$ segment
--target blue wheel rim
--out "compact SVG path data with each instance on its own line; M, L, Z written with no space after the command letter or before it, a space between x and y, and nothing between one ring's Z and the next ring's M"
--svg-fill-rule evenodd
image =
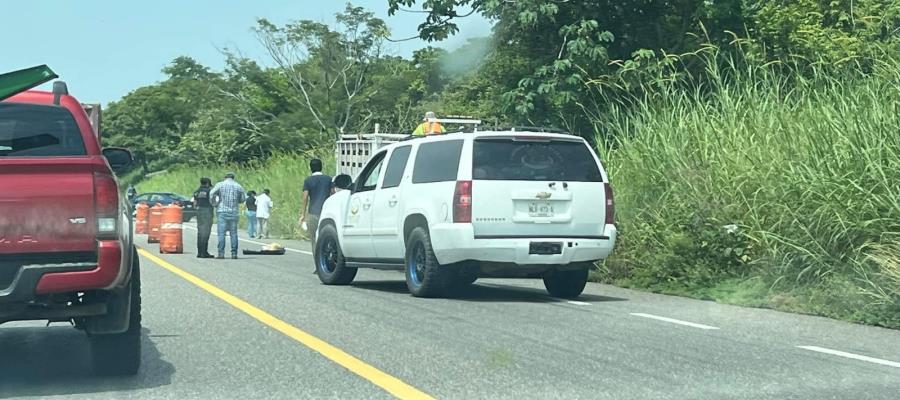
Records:
M415 245L411 256L408 262L408 267L411 279L415 286L418 286L422 284L422 279L425 273L425 263L426 265L424 246L420 243Z
M337 264L337 253L336 244L333 239L326 239L322 246L318 259L319 268L321 271L329 274L335 271Z

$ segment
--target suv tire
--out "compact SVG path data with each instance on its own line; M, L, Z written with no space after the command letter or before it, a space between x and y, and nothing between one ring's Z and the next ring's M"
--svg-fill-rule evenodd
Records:
M432 249L429 232L423 227L417 227L411 232L407 242L405 262L406 266L406 280L409 291L414 297L437 297L443 295L452 279L450 272L439 264Z
M347 285L353 281L357 273L358 268L348 268L345 263L345 259L343 255L339 244L337 232L334 226L329 224L322 227L317 239L314 259L316 267L316 272L321 282L327 285Z
M586 285L588 278L588 267L583 269L560 271L555 271L549 276L543 278L545 287L551 296L562 298L573 299L578 297L583 291Z
M139 260L136 250L132 256L132 275L130 285L131 294L128 329L124 333L93 335L89 337L92 355L92 364L95 374L103 376L123 376L134 375L139 371L141 356L141 286Z

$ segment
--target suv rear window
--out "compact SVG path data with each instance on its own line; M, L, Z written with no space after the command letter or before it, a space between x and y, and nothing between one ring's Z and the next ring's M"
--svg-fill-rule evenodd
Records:
M478 180L556 181L587 182L603 182L601 173L590 148L583 143L563 140L515 140L511 138L477 139L474 144L473 167L473 179Z
M463 144L463 140L447 140L445 141L431 142L420 145L416 155L412 180L413 183L425 183L451 181L455 181L457 178L460 159Z
M86 156L86 151L81 133L72 115L64 108L53 106L11 103L0 103L0 156L21 157L46 156Z

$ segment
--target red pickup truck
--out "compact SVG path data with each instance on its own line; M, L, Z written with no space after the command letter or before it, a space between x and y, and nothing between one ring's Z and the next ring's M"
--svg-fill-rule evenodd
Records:
M0 323L24 320L47 320L53 322L69 322L89 335L95 373L102 375L131 375L137 373L140 363L141 312L139 262L133 242L130 207L121 193L114 172L129 165L132 160L131 152L117 148L101 148L100 137L80 102L68 94L65 83L56 81L51 92L32 90L18 93L0 102Z

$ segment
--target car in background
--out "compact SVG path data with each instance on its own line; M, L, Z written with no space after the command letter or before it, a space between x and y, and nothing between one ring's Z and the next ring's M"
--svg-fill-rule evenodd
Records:
M137 195L131 200L133 209L140 203L144 203L151 207L157 204L165 206L173 204L183 207L183 221L188 222L196 216L196 211L192 199L186 197L173 192L150 192Z

